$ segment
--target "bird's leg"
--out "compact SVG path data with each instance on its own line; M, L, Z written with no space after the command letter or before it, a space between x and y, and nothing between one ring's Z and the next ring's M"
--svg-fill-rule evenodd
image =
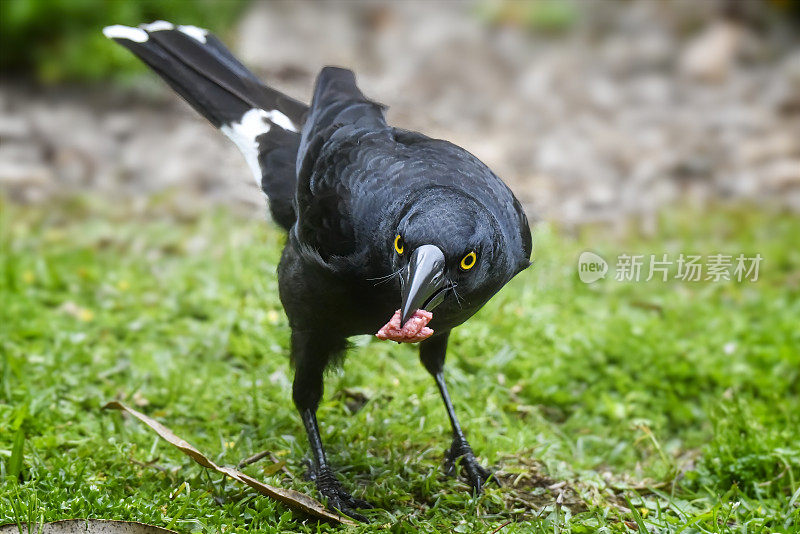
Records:
M342 487L329 465L322 443L316 416L316 412L323 393L323 372L330 358L340 348L320 341L321 336L315 339L308 335L299 336L292 332L292 354L295 367L295 375L293 383L293 399L303 421L308 438L313 458L309 477L315 482L319 493L326 497L328 506L360 521L367 521L366 517L353 510L360 508L372 508L371 504L363 500L355 498Z
M435 379L449 416L453 432L453 441L445 456L445 472L450 476L454 476L456 463L459 459L467 478L475 493L480 493L483 486L491 475L490 471L479 464L460 426L447 390L442 370L434 375Z
M367 518L352 509L367 508L373 508L371 504L366 501L354 497L342 487L328 463L320 437L315 411L306 408L301 414L312 451L313 459L310 476L315 483L319 492L326 497L328 506L360 521L367 522Z
M450 477L455 475L456 464L460 459L460 464L466 477L474 492L478 494L491 475L490 471L479 464L462 430L449 395L444 378L443 368L449 333L424 341L420 346L420 357L423 364L436 381L450 421L454 440L445 455L445 471Z

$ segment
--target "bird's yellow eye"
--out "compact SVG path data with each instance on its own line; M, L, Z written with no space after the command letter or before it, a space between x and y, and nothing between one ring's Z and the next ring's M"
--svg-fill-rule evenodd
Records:
M476 252L472 251L465 255L462 259L460 263L460 268L465 271L470 270L475 264L477 260Z
M397 234L395 238L394 243L394 248L396 252L400 255L402 255L404 251L404 242L401 236L402 235Z

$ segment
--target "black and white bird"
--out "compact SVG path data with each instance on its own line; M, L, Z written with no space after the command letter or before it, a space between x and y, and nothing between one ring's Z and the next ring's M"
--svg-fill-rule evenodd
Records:
M450 143L389 126L385 120L382 106L366 98L357 87L352 71L327 66L319 73L310 107L263 84L208 31L196 27L160 21L136 27L106 26L104 34L129 49L161 76L183 98L239 147L267 199L274 220L289 232L278 270L280 296L291 327L291 360L294 367L293 400L303 420L313 456L312 477L330 507L362 520L356 509L370 506L344 489L328 464L315 415L322 395L324 370L342 359L348 336L377 333L378 338L404 342L420 342L420 360L435 379L452 426L453 440L444 460L448 473L455 473L456 460L474 491L480 492L491 473L479 464L459 424L444 379L444 361L450 330L467 320L515 275L530 265L531 233L523 208L506 185L472 154Z

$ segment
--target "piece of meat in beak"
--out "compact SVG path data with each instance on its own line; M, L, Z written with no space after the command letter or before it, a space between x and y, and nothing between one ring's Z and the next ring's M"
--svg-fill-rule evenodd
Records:
M431 336L434 332L427 325L434 315L430 312L444 300L445 294L450 286L446 282L444 271L445 257L441 250L433 245L422 245L414 250L407 265L401 273L402 298L401 309L396 311L393 317L375 335L380 338L400 342L419 342Z

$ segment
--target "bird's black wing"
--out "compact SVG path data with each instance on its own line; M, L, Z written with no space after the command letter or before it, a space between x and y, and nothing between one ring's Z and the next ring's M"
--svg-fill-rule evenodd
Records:
M353 193L352 185L365 173L375 172L375 168L387 159L380 147L391 139L390 130L385 121L382 106L366 98L357 87L353 71L332 67L325 67L318 76L313 99L303 131L297 159L298 178L297 201L298 219L297 236L303 244L310 246L324 257L346 256L357 252L350 198Z

